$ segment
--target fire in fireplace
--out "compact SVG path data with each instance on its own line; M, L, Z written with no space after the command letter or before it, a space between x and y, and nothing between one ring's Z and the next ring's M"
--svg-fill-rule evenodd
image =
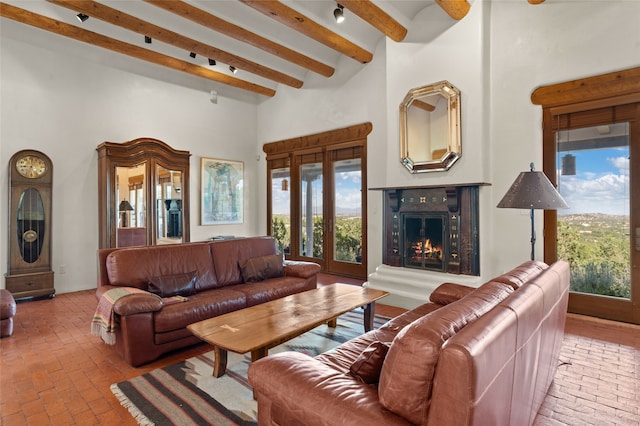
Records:
M407 214L403 216L403 223L405 239L404 244L405 249L404 266L422 269L428 269L442 271L444 266L443 257L444 249L445 221L446 217L442 215L421 215Z

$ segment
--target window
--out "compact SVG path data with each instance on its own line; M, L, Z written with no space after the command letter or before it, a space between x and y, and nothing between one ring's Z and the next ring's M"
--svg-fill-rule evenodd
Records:
M545 211L545 262L550 263L561 257L570 262L572 277L568 311L577 313L633 323L640 323L640 268L631 266L640 264L640 158L640 68L627 70L539 88L532 95L532 101L543 106L543 158L545 174L555 183L571 209L562 212Z
M263 147L267 155L268 199L268 229L287 258L294 260L311 260L320 264L323 271L360 278L366 277L366 223L366 136L371 130L371 124L366 124L268 144Z

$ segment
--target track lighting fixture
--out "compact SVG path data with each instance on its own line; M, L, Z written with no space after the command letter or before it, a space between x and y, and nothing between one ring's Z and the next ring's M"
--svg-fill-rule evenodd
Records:
M230 66L229 69L234 75L235 73L236 75L237 71L236 67L232 66Z
M150 44L152 43L152 38L148 36L145 36L145 43Z
M189 56L192 58L196 58L196 53L194 52L190 52Z
M338 3L336 8L333 13L335 18L336 22L339 23L343 22L345 18L344 15L344 7L340 4Z
M77 19L81 22L84 22L88 20L89 18L89 16L81 13L79 13L76 15Z
M209 58L208 61L208 62L210 66L214 66L216 65L216 61L213 59Z

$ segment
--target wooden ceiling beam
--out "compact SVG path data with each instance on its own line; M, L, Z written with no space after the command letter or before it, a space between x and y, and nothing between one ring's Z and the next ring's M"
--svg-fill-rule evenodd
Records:
M435 0L438 5L452 18L456 20L460 20L465 17L470 9L470 3L466 0Z
M591 77L583 78L571 81L539 87L532 92L531 97L531 102L536 105L540 105L543 107L560 106L580 102L595 101L616 96L627 96L631 99L640 97L640 66L628 69L622 70Z
M217 82L262 95L271 97L275 95L275 90L249 82L184 61L118 40L90 31L47 17L4 3L0 3L0 16L25 24L83 42L87 43L142 60Z
M369 0L339 0L338 2L363 20L380 31L388 37L397 42L403 41L407 34L407 29L385 12Z
M286 5L278 1L272 0L268 1L260 0L240 0L241 2L286 26L287 26L323 44L328 47L354 59L361 63L369 63L373 58L373 54L361 47L326 28Z
M282 59L290 62L326 77L331 77L335 72L334 68L321 62L272 41L218 17L181 0L142 0L155 6L230 37L248 44L272 54Z
M247 72L296 88L301 88L304 83L300 80L280 72L206 44L142 20L118 10L97 2L88 0L46 0L49 2L72 10L76 12L81 12L89 16L152 38L185 50L187 52L193 52L202 56L216 60L232 66L240 70Z

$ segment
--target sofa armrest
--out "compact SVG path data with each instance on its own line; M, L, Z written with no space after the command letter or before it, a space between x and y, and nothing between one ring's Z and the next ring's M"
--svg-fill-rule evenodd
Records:
M117 300L114 306L114 312L122 316L132 315L134 314L158 311L162 309L163 303L162 298L152 293L146 292L148 293L142 293L132 294Z
M130 315L134 314L159 311L163 306L163 300L158 296L149 292L141 293L132 294L117 300L113 308L114 312L122 316ZM102 285L96 289L96 296L99 300L105 292L112 289L119 288L121 286L107 285Z
M430 294L429 299L433 304L446 305L461 299L476 289L477 288L454 283L444 283L439 286Z
M299 424L310 426L319 425L355 424L409 425L406 420L383 408L378 399L377 386L363 383L352 375L338 371L307 355L295 352L282 352L261 359L249 365L248 378L258 401L270 401L271 405L295 418ZM329 406L331 415L327 412Z
M304 278L308 278L319 273L321 268L317 263L305 261L297 261L285 260L283 269L285 276L292 276Z

